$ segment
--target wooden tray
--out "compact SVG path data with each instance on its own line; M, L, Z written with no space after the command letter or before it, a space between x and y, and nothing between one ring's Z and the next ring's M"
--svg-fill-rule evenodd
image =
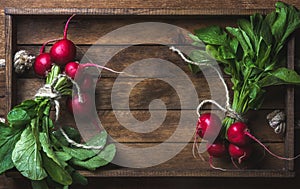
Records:
M84 52L92 45L96 38L122 26L129 24L149 21L170 23L182 27L191 32L195 29L213 24L224 26L235 24L238 18L257 12L266 13L271 10L241 10L231 9L217 10L211 9L207 10L197 9L24 9L6 8L5 12L6 22L6 50L7 74L6 83L8 94L7 111L16 104L25 99L33 97L37 89L43 84L43 80L34 77L33 72L17 75L13 72L12 59L15 52L20 49L25 49L36 55L40 47L44 41L62 36L63 27L68 16L74 13L78 15L70 23L69 36ZM149 117L148 106L150 101L157 97L163 97L169 109L166 120L160 128L150 133L142 134L131 132L121 126L116 119L111 108L110 95L112 85L116 76L105 72L97 85L96 94L100 95L101 101L96 106L102 123L110 135L119 142L136 146L156 145L167 139L176 128L180 111L189 111L194 112L194 106L182 110L175 91L167 85L158 81L146 80L138 84L133 92L131 100L131 111L137 119L145 120ZM190 143L177 155L169 161L154 167L143 169L137 169L127 168L110 165L94 172L80 171L84 175L90 177L190 177L294 177L294 161L282 161L267 155L256 169L235 169L229 161L222 161L216 160L215 164L229 169L225 172L213 170L209 167L208 163L194 158L191 151L192 143L192 141L177 141ZM287 87L275 87L271 89L261 110L249 113L248 117L254 121L249 123L253 134L268 146L275 153L292 158L294 154L294 87ZM186 65L175 53L170 52L166 46L141 44L137 46L132 46L117 54L107 65L112 68L120 71L135 61L153 57L171 61L185 72L193 82L199 95L199 100L210 98L205 79L201 74L196 76L191 74ZM275 135L268 125L264 117L275 109L280 109L285 111L287 115L287 129L284 136ZM288 68L294 68L294 37L288 43ZM65 113L62 119L66 125L75 125L71 114ZM13 177L18 177L18 173L13 171L7 174ZM170 45L178 43L177 39L170 38ZM115 46L124 44L110 44L107 48ZM123 82L134 82L130 79ZM121 159L123 154L117 154ZM229 82L229 78L224 78Z

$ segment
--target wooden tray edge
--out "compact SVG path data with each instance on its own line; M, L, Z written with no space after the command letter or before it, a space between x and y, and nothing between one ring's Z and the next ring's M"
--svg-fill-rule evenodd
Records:
M254 13L260 13L265 14L274 10L275 9L233 9L227 8L229 9L194 9L176 8L178 9L172 8L13 8L9 7L4 9L5 14L10 15L68 15L72 14L83 15L131 15L164 16L176 16L180 15L184 16L193 15L205 15L209 16L218 15L250 15Z

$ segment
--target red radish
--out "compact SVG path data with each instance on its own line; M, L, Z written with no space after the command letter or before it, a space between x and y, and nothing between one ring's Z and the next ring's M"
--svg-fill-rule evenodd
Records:
M219 132L222 124L220 118L216 115L212 113L204 113L199 117L196 130L197 130L197 134L202 138L205 136L206 139L211 139L218 135Z
M232 143L233 144L240 146L243 146L248 144L250 138L259 144L270 154L275 157L279 159L286 160L293 160L299 157L300 157L300 154L294 157L290 157L290 158L277 155L272 152L261 142L254 136L249 132L249 130L245 124L241 122L238 122L234 123L229 127L227 131L227 135L228 141Z
M248 132L249 134L249 130L247 126L247 125L242 122L235 122L228 128L227 133L227 138L230 143L240 146L244 146L249 144L250 138L244 133Z
M224 143L219 141L217 141L212 144L207 144L207 152L208 152L210 156L218 158L220 157L224 157L226 154L226 147Z
M46 76L48 71L50 70L52 66L52 62L51 57L49 53L43 53L39 55L38 55L35 60L34 66L33 66L34 68L34 72L38 75L42 77L44 77Z
M53 61L58 65L64 65L69 62L73 61L76 55L76 47L74 43L71 40L67 39L67 32L70 20L76 15L72 15L68 20L65 26L63 39L60 40L55 43L50 50L50 54Z
M233 144L229 144L228 150L230 155L232 159L237 159L240 164L243 162L241 161L247 160L250 156L252 152L252 147L250 145L241 147Z
M67 75L73 79L74 79L77 72L77 71L79 64L76 62L71 62L67 63L65 67L65 71L66 75Z
M79 81L79 87L82 92L91 92L91 90L96 86L94 86L96 81L93 77L94 76L88 75L90 74L85 74L83 78L80 80Z
M78 94L74 95L72 99L67 101L67 106L70 112L74 114L76 116L82 117L86 117L89 116L92 111L92 106L93 104L92 99L89 95L85 93L80 93L81 99L79 98ZM80 101L81 100L83 101Z
M219 167L215 167L213 164L213 158L218 158L223 157L225 156L227 152L226 153L226 148L224 143L219 141L217 141L212 144L207 144L207 151L209 154L209 163L210 167L217 170L225 171L227 170Z
M203 113L205 114L201 114L198 120L194 137L194 141L192 150L193 154L193 155L196 159L195 150L196 149L198 150L198 154L201 159L204 160L204 159L199 152L198 146L197 145L197 141L198 137L204 138L207 140L213 140L217 137L221 127L221 121L218 116L212 113Z
M55 40L50 40L44 43L40 49L40 54L36 57L34 65L34 70L36 74L43 77L46 76L47 72L51 69L53 63L51 57L49 53L45 53L45 47L48 43L60 40L58 39L53 39Z

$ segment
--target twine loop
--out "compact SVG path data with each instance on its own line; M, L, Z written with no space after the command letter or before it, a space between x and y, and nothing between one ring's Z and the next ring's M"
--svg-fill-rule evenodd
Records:
M80 89L78 84L71 78L68 76L64 74L60 74L56 77L55 77L51 83L52 84L46 84L38 90L38 91L35 96L36 97L43 97L51 99L55 106L55 121L57 122L59 117L60 105L58 99L62 98L61 97L61 94L57 91L53 87L58 80L59 78L64 77L68 78L72 83L76 86L78 94L78 98L79 102L83 102L82 97L80 93ZM77 147L77 148L81 148L91 150L99 150L103 149L104 146L93 146L81 144L76 142L69 137L62 128L60 125L59 129L63 136L67 141L70 144Z
M218 69L212 65L208 63L202 62L204 63L195 62L190 60L185 57L181 51L173 46L171 46L170 49L171 50L174 52L176 52L185 62L198 66L206 66L212 68L217 74L223 85L225 89L226 100L225 105L224 107L214 100L210 99L203 100L198 106L197 109L197 114L199 118L200 116L200 111L204 104L209 103L213 104L219 108L219 109L225 113L225 116L232 118L239 121L246 122L247 120L241 115L235 111L231 108L229 92L227 85L222 75Z

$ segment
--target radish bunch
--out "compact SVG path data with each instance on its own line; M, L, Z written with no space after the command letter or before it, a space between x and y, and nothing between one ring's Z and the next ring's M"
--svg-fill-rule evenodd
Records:
M56 39L48 41L44 43L40 50L40 53L37 57L34 64L34 70L35 72L38 76L45 77L50 69L55 64L59 66L63 66L70 62L74 60L76 55L76 47L74 43L71 40L67 39L67 32L70 21L75 15L72 15L68 20L65 26L64 31L64 35L62 39ZM45 52L45 46L51 42L55 42L52 47L51 46L50 52Z
M194 143L198 137L207 140L212 143L210 146L209 142L207 146L207 151L209 155L209 163L212 168L217 169L224 170L224 169L213 166L212 161L213 158L225 158L229 155L233 161L234 165L236 165L234 161L237 160L239 164L248 159L251 155L253 150L251 145L249 136L253 136L249 132L249 130L245 123L240 122L236 122L231 125L225 133L227 137L223 137L222 123L219 117L212 113L203 113L199 118L197 123L196 132L196 137ZM216 138L216 140L213 139Z
M67 106L70 112L82 116L80 117L90 116L91 111L91 107L93 103L91 95L88 93L96 83L98 78L94 78L91 74L86 73L86 67L93 67L98 69L105 69L114 73L121 73L105 67L92 63L86 63L80 64L75 60L76 54L76 45L72 41L67 38L67 33L69 24L71 20L75 15L72 15L67 21L64 29L63 38L59 39L50 40L44 43L40 50L40 54L36 58L34 65L34 70L36 74L41 77L46 77L54 64L64 69L64 73L72 82L76 84L77 90L75 95L71 98L67 99ZM53 42L55 42L51 47L49 52L45 52L46 45ZM74 80L76 76L76 83Z
M199 118L197 123L194 144L197 142L197 138L201 138L208 141L213 144L208 144L206 148L209 155L209 164L213 169L226 170L224 169L213 166L212 161L213 158L224 158L228 156L228 153L231 158L233 165L238 168L237 164L234 162L236 161L240 164L246 160L248 160L252 154L253 150L253 145L251 144L251 140L256 142L263 147L266 152L279 159L286 160L292 160L298 158L300 155L290 158L282 157L277 155L272 152L261 142L254 136L250 132L248 127L245 123L241 122L236 122L230 125L227 131L223 132L226 127L222 127L222 123L218 116L212 113L203 113ZM225 137L223 136L225 132ZM217 137L214 135L218 135Z
M63 37L62 39L56 39L48 41L44 43L40 50L40 54L37 57L34 66L34 70L37 75L41 77L45 77L51 69L54 64L63 68L64 66L64 72L69 78L73 80L78 72L79 63L75 62L76 52L76 46L72 41L67 38L67 32L69 24L71 20L75 15L72 15L68 20L65 25ZM92 102L91 98L87 93L83 93L76 96L75 94L73 98L69 98L67 101L70 112L74 113L74 111L78 112L78 115L82 115L84 116L90 114L90 109ZM45 46L51 42L55 42L51 47L49 52L45 52ZM88 86L85 82L85 90L91 87L93 83L90 81ZM84 74L80 74L82 75L82 80L87 80L83 78L84 78Z

